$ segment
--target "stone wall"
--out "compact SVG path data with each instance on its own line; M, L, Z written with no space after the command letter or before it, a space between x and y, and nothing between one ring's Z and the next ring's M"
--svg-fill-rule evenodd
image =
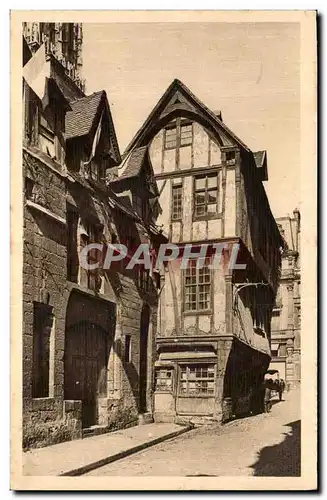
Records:
M137 422L139 400L140 321L143 304L149 304L150 314L148 360L147 408L152 411L152 360L155 350L155 340L153 336L156 326L156 288L152 285L146 294L138 287L135 274L110 271L105 278L105 286L102 294L91 291L67 280L67 252L66 201L72 202L72 196L69 192L69 185L60 165L27 148L24 152L24 179L29 178L25 183L24 210L23 303L23 414L25 443L27 447L47 444L81 436L81 401L65 401L64 386L65 335L67 325L67 309L70 296L74 290L87 295L91 301L98 301L98 296L116 306L116 325L113 334L113 343L108 362L108 376L107 397L98 398L98 424L112 429ZM50 334L49 379L49 390L46 397L34 398L32 390L33 380L33 311L35 302L49 305L52 312L52 325ZM111 209L105 203L103 193L99 196L90 189L88 197L82 194L86 192L75 182L75 191L79 191L84 203L81 211L87 211L85 199L98 218L104 225L104 233L108 236L112 230L116 231ZM131 340L131 357L129 363L124 360L125 339L128 334ZM78 210L78 196L74 201Z

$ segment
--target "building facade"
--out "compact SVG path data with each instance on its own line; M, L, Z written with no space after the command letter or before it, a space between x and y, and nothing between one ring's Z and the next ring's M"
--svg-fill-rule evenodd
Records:
M23 39L23 67L24 137L23 142L24 218L23 290L23 447L44 445L78 437L87 432L96 432L125 426L138 421L139 415L151 419L153 411L153 372L158 293L158 281L154 275L138 267L128 271L123 263L107 269L85 269L79 258L80 253L89 243L99 243L103 250L96 248L88 253L88 264L103 262L111 244L123 243L130 250L141 242L155 249L164 239L155 224L158 195L150 163L134 173L133 182L125 183L123 197L119 188L122 181L115 182L121 159L108 101L105 90L86 96L79 81L80 61L76 56L76 39L80 44L81 27L76 25L47 27L24 25L24 32L31 36ZM65 64L55 56L63 47L57 30L72 33L65 42L65 54L70 57ZM40 44L36 49L31 33ZM142 192L142 203L137 197Z
M293 213L293 217L284 217L276 219L281 235L285 241L286 246L282 256L282 270L281 277L272 319L272 346L271 344L272 358L269 368L278 370L280 378L284 379L288 388L292 389L300 385L301 377L301 297L300 287L301 285L300 262L300 213L296 208Z
M187 244L191 244L193 253L199 252L203 243L209 247L203 267L197 268L196 259L191 258L186 269L181 269L180 258L169 262L161 268L160 293L156 337L157 359L155 369L155 420L160 421L175 421L192 418L212 418L218 420L247 412L257 404L256 395L270 362L271 318L280 272L280 253L283 243L276 223L271 213L263 183L267 178L267 157L265 151L253 152L225 125L220 112L211 112L180 80L174 80L152 111L125 151L124 156L126 167L132 158L142 156L151 162L159 190L161 211L158 221L169 241L178 245L182 251ZM217 244L224 245L220 268L211 268L212 258L209 254ZM237 262L245 265L246 269L231 269L227 263L232 260L234 247L238 245Z

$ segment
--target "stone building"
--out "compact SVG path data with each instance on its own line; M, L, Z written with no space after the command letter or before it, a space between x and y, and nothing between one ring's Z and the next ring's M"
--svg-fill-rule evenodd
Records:
M300 299L301 295L300 290L301 277L300 270L300 213L296 208L293 213L293 217L284 217L276 219L281 234L286 244L285 250L282 255L282 269L280 283L272 318L272 342L271 346L272 358L270 365L270 369L278 369L280 377L286 381L287 387L292 388L299 386L301 378L301 304Z
M23 322L23 446L32 446L80 437L83 432L96 432L137 422L139 414L151 418L153 410L153 371L158 290L158 281L153 274L139 267L128 271L123 264L106 270L87 270L80 264L79 253L88 243L102 243L105 251L113 243L123 243L131 250L140 243L147 243L154 249L165 239L155 225L155 218L158 212L158 194L150 162L133 172L133 181L115 181L121 159L109 105L105 90L86 96L80 76L81 25L46 25L24 25L23 54L23 96L24 108L23 167L24 189ZM88 263L102 261L105 254L97 249L88 254ZM124 182L124 193L119 189Z
M253 394L261 383L270 362L270 323L280 272L280 253L283 242L270 209L263 182L268 179L266 151L252 152L224 123L221 112L210 111L180 80L174 80L154 108L123 154L127 165L134 156L145 162L151 161L158 186L162 211L157 221L170 241L185 249L185 244L192 244L192 252L197 252L204 242L209 246L208 254L213 244L224 243L223 264L217 269L210 269L212 256L207 258L202 268L197 268L195 259L189 259L187 270L182 270L178 259L167 263L161 270L160 295L156 336L157 351L155 397L155 417L157 421L168 421L192 418L227 418L232 415L247 412L254 401ZM231 269L227 264L233 257L234 244L240 245L236 261L246 265L246 269Z

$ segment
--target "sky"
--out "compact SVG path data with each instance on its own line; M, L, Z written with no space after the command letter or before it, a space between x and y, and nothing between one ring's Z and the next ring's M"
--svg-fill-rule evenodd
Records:
M84 24L83 70L87 94L103 89L107 92L121 153L123 151L174 78L182 80L198 98L212 110L221 110L223 120L253 151L267 149L269 180L264 183L274 217L291 215L295 207L300 207L300 25L296 23L177 23L126 23Z

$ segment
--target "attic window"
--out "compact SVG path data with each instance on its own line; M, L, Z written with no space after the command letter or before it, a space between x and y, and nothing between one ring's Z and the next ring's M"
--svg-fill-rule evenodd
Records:
M230 164L235 164L235 151L229 151L227 152L226 153L226 163L232 165Z
M177 142L177 129L175 128L168 128L170 129L165 129L165 149L172 149L176 148Z

